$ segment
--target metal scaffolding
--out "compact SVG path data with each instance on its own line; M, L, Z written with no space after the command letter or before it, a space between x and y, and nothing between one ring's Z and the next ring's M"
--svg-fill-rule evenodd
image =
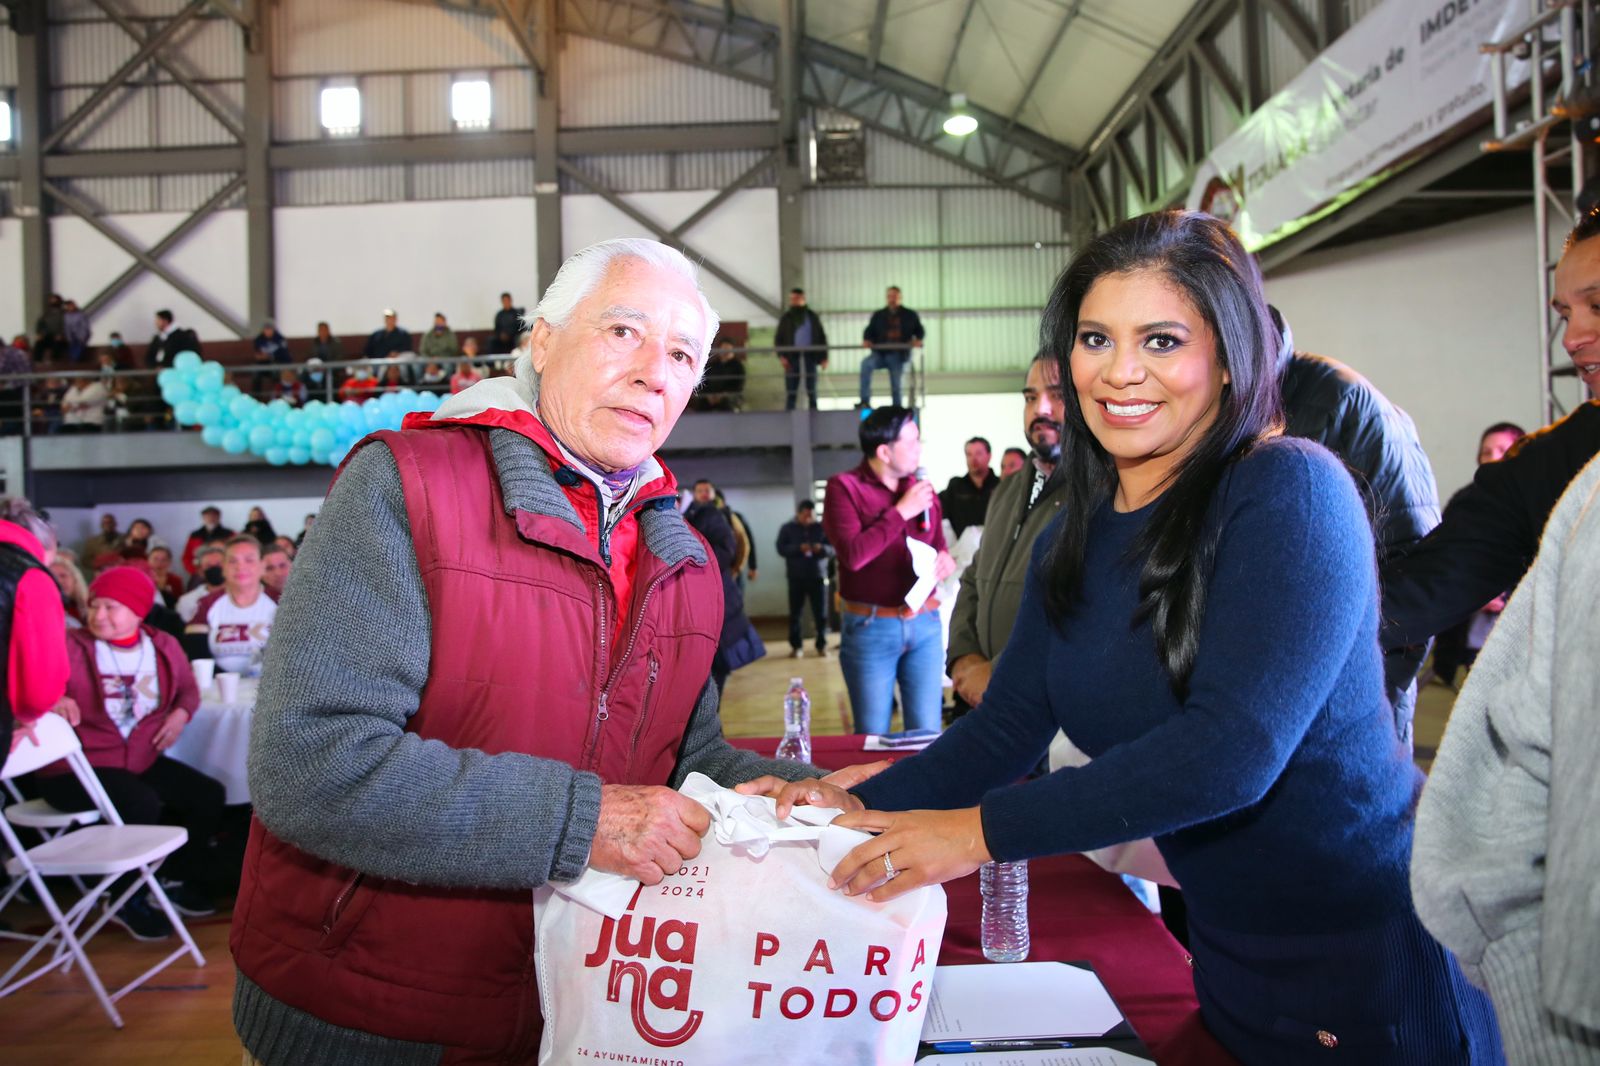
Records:
M1587 136L1578 120L1592 109L1587 99L1592 84L1593 0L1530 0L1530 19L1499 40L1480 46L1490 58L1494 108L1494 139L1482 143L1483 152L1531 151L1537 272L1538 342L1542 415L1546 425L1567 412L1555 392L1556 378L1570 372L1556 351L1561 333L1559 319L1550 306L1554 269L1560 252L1550 232L1552 217L1565 229L1576 223L1576 202L1585 182ZM1511 92L1508 82L1508 57L1527 61L1530 117L1515 125L1509 117ZM1556 83L1553 98L1546 83L1550 60L1556 64ZM1569 178L1559 190L1552 174L1564 165Z

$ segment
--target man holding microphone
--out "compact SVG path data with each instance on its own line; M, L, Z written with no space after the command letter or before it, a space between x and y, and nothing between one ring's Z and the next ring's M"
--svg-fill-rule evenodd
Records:
M920 432L911 409L891 405L876 409L860 423L859 438L864 455L862 463L827 480L823 527L838 556L842 623L840 661L852 705L855 732L880 735L889 731L897 681L905 730L938 730L942 722L943 641L937 599L930 597L913 607L906 598L918 580L909 541L919 541L937 552L932 577L941 581L955 570L942 533L942 514L935 490L919 468L921 453Z

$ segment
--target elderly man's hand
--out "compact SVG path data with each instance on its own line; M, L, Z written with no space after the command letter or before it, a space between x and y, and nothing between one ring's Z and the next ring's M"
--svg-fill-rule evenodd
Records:
M666 876L677 872L684 861L695 857L700 851L700 837L709 829L709 814L703 806L671 789L659 786L603 785L598 827L591 846L590 867L632 877L647 885L656 885Z

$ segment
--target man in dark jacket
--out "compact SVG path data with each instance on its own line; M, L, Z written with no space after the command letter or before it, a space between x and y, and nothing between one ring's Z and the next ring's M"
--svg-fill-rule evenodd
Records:
M817 378L819 369L828 366L827 336L820 317L807 306L805 294L801 288L793 288L789 295L789 307L778 322L774 341L785 374L786 410L796 408L799 382L803 371L810 409L818 408Z
M714 499L700 500L697 495L685 511L684 518L709 543L722 576L723 594L723 614L717 653L713 661L711 675L720 696L730 673L766 653L763 645L757 652L755 645L759 641L745 613L742 589L736 581L736 565L739 555L738 541L727 513Z
M1521 439L1503 459L1478 466L1472 483L1454 495L1438 528L1413 550L1387 562L1383 569L1385 625L1379 636L1386 647L1415 643L1444 631L1519 582L1533 561L1546 520L1570 481L1600 450L1600 401L1589 401L1559 421ZM1565 323L1563 344L1583 383L1592 389L1600 380L1600 312L1596 312L1592 294L1600 285L1600 217L1591 212L1572 230L1555 273L1553 305Z
M985 437L972 437L964 446L967 473L950 479L946 489L939 493L945 516L949 519L957 539L968 526L983 526L988 505L999 481L989 465L992 457L992 447Z
M176 325L172 311L163 308L155 313L155 332L146 350L146 367L154 368L171 366L179 353L186 351L200 353L201 349L198 337L194 330Z
M914 349L922 346L925 331L917 313L901 304L901 291L898 286L890 286L886 293L886 306L873 314L863 334L863 339L871 352L861 364L859 398L860 408L871 407L871 380L874 369L885 369L889 372L893 406L903 406L901 385L903 370Z
M48 298L45 306L35 325L33 350L35 358L40 361L54 361L63 358L68 350L65 323L65 308L63 298L58 294L52 293Z
M202 546L226 541L235 535L235 531L222 525L220 508L210 504L201 510L202 525L189 534L182 555L182 565L192 579L195 575L195 554ZM191 588L196 583L191 579Z
M409 331L398 326L396 311L390 307L383 310L384 328L371 332L364 346L362 357L368 359L409 360L414 354L413 340ZM402 380L409 382L411 378L410 367L402 366ZM382 377L383 367L373 369L375 376Z
M827 561L834 553L821 526L815 519L815 504L810 500L799 501L794 519L781 527L777 540L777 552L786 560L789 612L789 640L792 658L802 658L802 617L806 603L810 603L816 632L815 645L818 658L828 658L825 606Z
M1353 475L1373 521L1380 564L1416 545L1439 521L1438 492L1429 463L1411 418L1361 375L1335 360L1294 350L1292 331L1276 308L1270 308L1281 335L1279 362L1287 434L1319 442L1337 455ZM1400 738L1409 745L1416 697L1415 676L1428 651L1426 637L1418 643L1389 647L1385 654L1386 682ZM1385 585L1383 609L1389 613L1388 589Z
M960 707L978 707L988 686L994 663L1008 640L1020 606L1034 544L1058 512L1062 501L1061 480L1053 476L1061 454L1060 421L1064 399L1057 360L1050 354L1040 353L1030 365L1023 388L1025 435L1032 449L1027 466L1015 476L1000 481L990 498L985 519L985 536L974 559L962 574L949 631L946 661Z
M525 308L514 306L512 295L508 292L504 292L500 295L501 307L495 314L489 354L505 354L515 351L520 335Z

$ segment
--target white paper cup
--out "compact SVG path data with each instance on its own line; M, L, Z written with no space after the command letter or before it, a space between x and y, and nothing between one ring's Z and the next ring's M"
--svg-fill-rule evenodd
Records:
M238 698L240 678L239 674L224 672L215 673L215 680L218 687L221 703L228 705L236 703Z
M215 673L215 660L207 658L195 659L191 664L199 692L203 695L210 689Z

